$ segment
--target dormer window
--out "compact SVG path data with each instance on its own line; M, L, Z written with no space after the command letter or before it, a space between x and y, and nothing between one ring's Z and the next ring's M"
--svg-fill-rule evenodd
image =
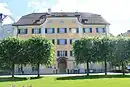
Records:
M83 19L83 22L86 23L88 22L88 19Z
M84 23L87 23L87 21L84 21Z

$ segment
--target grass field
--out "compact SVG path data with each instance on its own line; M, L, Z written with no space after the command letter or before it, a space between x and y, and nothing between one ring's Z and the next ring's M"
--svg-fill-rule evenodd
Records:
M83 76L67 77L50 77L34 78L29 78L31 79L23 78L13 78L15 79L9 78L0 78L0 87L10 87L10 84L15 84L16 86L17 87L23 87L24 84L25 87L29 87L30 84L32 84L32 87L130 87L130 76L126 75L127 76L117 75L113 75L105 76L97 75L99 76L95 75L97 76Z

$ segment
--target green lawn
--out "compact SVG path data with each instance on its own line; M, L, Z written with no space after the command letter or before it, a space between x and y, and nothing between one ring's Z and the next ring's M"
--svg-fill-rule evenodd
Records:
M13 81L12 78L0 78L0 87L10 87L10 84L15 84L16 86L17 87L22 87L24 85L27 87L28 87L28 85L32 84L32 87L130 87L130 76L126 75L127 76L115 75L111 75L107 76L88 76L90 77L85 76L69 77L44 77L37 79L39 78L30 78L30 80L27 80L27 78L15 78Z

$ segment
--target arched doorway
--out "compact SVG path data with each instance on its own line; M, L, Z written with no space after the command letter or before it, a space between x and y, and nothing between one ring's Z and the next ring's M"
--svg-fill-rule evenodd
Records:
M59 73L64 74L66 73L67 63L67 58L58 58L57 62L58 60L58 65Z

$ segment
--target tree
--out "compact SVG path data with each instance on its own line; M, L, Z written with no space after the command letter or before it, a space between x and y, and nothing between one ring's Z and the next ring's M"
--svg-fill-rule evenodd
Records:
M0 54L1 59L4 65L8 66L9 65L12 71L12 77L14 77L14 71L15 63L16 65L19 61L19 55L21 51L21 44L19 39L18 38L14 38L8 37L10 38L3 39L0 44L1 51Z
M124 76L125 74L125 70L124 72L125 68L125 64L128 62L129 58L129 50L128 39L124 37L118 37L117 39L116 48L115 53L116 51L115 55L116 53L116 61L120 63L122 67L122 72Z
M79 40L75 41L74 45L73 43L73 48L75 59L77 63L84 63L84 61L87 65L87 75L89 75L89 62L95 61L94 60L93 56L94 54L93 46L94 48L93 43L93 38L87 37L85 38L83 38Z
M44 38L37 36L39 37L36 36L34 37L33 37L29 39L24 43L26 43L27 53L30 60L30 63L33 65L37 65L38 77L40 77L39 68L41 63L42 64L47 65L52 64L52 63L54 59L54 49L52 43L48 40Z
M107 75L107 63L111 61L113 57L113 49L114 45L112 39L113 38L107 37L102 37L104 38L100 38L98 43L97 46L99 50L98 53L98 61L104 62L105 70L105 75Z

